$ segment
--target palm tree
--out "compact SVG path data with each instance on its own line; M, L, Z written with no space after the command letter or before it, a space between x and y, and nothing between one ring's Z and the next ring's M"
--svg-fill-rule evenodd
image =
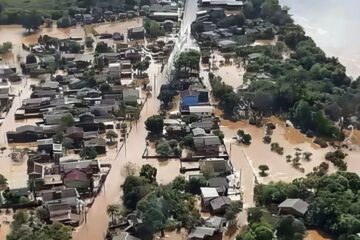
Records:
M112 223L114 223L114 217L115 217L116 215L117 217L120 212L120 205L118 204L111 204L107 206L107 213L111 218Z

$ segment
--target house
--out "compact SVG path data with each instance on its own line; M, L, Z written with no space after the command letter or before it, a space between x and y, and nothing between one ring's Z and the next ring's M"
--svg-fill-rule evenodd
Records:
M231 40L223 40L218 43L218 47L219 47L221 51L228 51L234 48L235 46L236 48L236 42L235 42Z
M43 177L44 187L49 188L50 188L63 185L63 183L62 176L59 174L54 174L50 175L46 175Z
M212 120L214 119L210 119L204 118L206 119L202 119L202 121L192 123L189 125L191 129L199 128L204 129L207 133L214 129L218 128L217 124Z
M114 41L123 41L124 39L124 35L118 32L114 32L112 38Z
M157 21L162 22L166 20L171 20L177 22L179 18L179 16L178 12L152 12L148 17L153 20Z
M145 35L145 31L144 27L135 27L137 28L132 28L128 29L127 39L128 38L130 40L140 40L144 39Z
M217 231L222 232L223 229L226 225L227 220L225 218L216 216L213 216L206 220L205 225L206 227L215 228L216 230Z
M55 189L47 190L43 190L39 192L40 199L45 205L63 203L69 204L70 207L76 209L79 207L79 195L76 189L74 188L53 188Z
M90 186L90 179L87 174L87 173L81 170L77 169L73 169L64 174L63 179L65 187L70 188L74 188L80 191L81 190L88 190Z
M196 151L200 152L211 153L217 153L219 152L219 148L221 144L221 142L218 136L212 135L207 135L205 136L198 136L193 138L194 140L194 144Z
M96 138L84 142L84 146L87 147L91 147L95 148L96 152L99 154L105 154L106 152L106 140L101 138Z
M110 77L116 80L116 79L120 79L121 67L120 63L109 63L108 73Z
M200 128L194 128L193 130L192 128L192 133L194 137L205 136L206 136L206 133L204 129Z
M210 203L211 212L214 214L223 214L228 206L230 206L231 202L231 199L228 197L224 196L220 196L211 200Z
M54 143L52 138L47 138L49 139L41 139L37 140L38 151L41 152L46 152L51 154L58 153L62 153L62 146L63 145Z
M215 228L205 227L197 227L193 230L192 230L190 234L189 234L187 239L190 240L198 240L209 239L215 235L216 230Z
M208 159L203 159L199 160L199 163L200 169L208 168L209 166L213 169L214 169L215 174L218 175L231 172L232 171L232 167L229 162L230 161L220 158L206 158Z
M199 3L200 6L204 8L204 7L208 7L212 8L217 7L222 7L226 9L231 9L238 10L242 9L243 5L244 5L243 1L239 0L200 0Z
M83 18L84 24L92 24L94 19L94 17L90 14L84 14Z
M219 195L216 189L217 188L206 187L202 187L200 188L201 194L202 206L206 209L210 207L210 201L216 198L220 196Z
M123 91L123 101L126 103L136 103L139 97L139 90L134 88L124 88Z
M211 117L214 113L214 108L212 106L208 105L203 105L205 106L189 106L189 112L190 114L202 117Z
M73 126L71 127L69 127L65 129L65 135L63 136L68 137L74 140L75 141L81 141L83 139L84 135L84 130L82 128Z
M226 177L215 177L208 179L208 183L209 187L215 187L220 195L227 195L227 191L229 187L229 185L228 181Z
M180 96L181 100L180 101L180 112L183 113L189 113L189 108L190 106L209 105L209 101L208 90L206 89L195 89L189 88L188 90L182 91L180 92Z
M40 139L51 137L53 134L48 133L50 134L44 132L42 127L28 125L17 127L15 131L11 131L6 133L8 143L19 143L34 142Z
M278 206L280 213L292 214L298 217L303 217L307 211L309 206L309 204L300 199L291 199L289 198L284 201Z

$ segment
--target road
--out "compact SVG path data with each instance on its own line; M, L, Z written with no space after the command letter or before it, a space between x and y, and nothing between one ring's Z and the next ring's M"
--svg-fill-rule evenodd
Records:
M167 183L173 180L173 178L179 174L180 165L179 161L171 160L165 162L160 162L156 160L143 160L141 156L146 146L145 140L147 133L144 126L147 118L157 113L161 103L155 98L162 84L166 83L174 60L178 53L190 47L194 47L194 41L191 37L190 28L192 21L196 19L197 5L197 1L192 0L188 0L185 5L184 12L184 20L181 27L179 38L176 42L175 47L169 57L168 64L164 67L163 74L160 74L160 66L152 62L148 72L153 87L152 94L148 99L144 106L139 120L130 133L126 143L127 148L123 148L111 161L112 167L102 190L95 200L92 206L88 211L86 223L81 226L73 235L74 240L86 240L90 239L99 240L103 240L107 230L108 218L106 211L107 204L120 203L121 195L121 185L125 179L126 175L123 170L126 163L129 162L135 163L139 167L143 164L149 163L158 169L157 180L161 183ZM108 159L112 159L111 155Z

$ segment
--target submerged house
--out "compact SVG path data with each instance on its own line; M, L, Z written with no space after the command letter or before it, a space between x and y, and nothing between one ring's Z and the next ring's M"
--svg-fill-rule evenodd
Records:
M303 217L307 211L309 206L309 204L300 199L291 199L289 198L284 201L278 206L280 213L291 214L298 217Z
M132 28L128 29L128 31L127 38L131 40L140 40L144 39L145 35L145 31L144 27L135 27L137 28Z
M33 126L29 125L25 125L25 126L18 127L15 131L11 131L6 133L8 143L19 143L34 142L40 139L42 139L52 137L53 133L46 133L43 129L42 127Z
M190 112L190 106L205 106L209 105L209 101L208 90L206 89L193 89L189 88L188 90L182 91L180 93L180 99L181 97L180 104L180 109L179 109L182 114L186 113L185 114Z

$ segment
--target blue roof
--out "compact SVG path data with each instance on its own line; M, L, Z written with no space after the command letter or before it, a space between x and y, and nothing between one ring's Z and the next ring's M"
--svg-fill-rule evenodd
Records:
M199 103L198 97L197 95L195 96L186 96L182 97L182 106L191 106L198 105Z

